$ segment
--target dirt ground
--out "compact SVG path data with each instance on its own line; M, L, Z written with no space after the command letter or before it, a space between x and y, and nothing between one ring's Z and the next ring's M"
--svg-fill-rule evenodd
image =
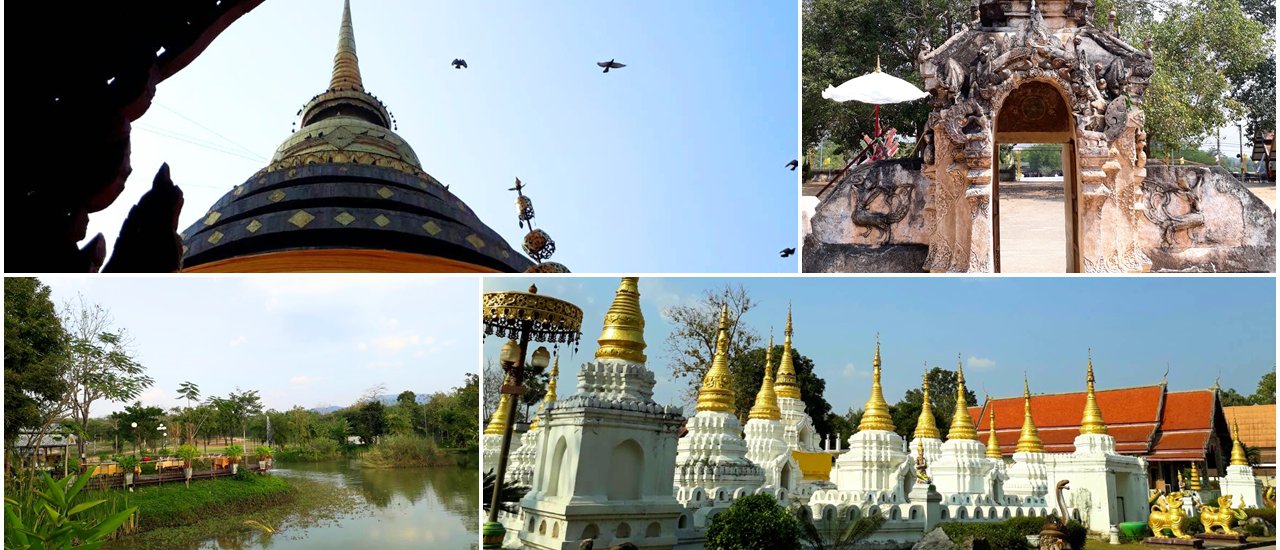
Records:
M1060 273L1066 270L1066 235L1064 223L1063 190L1060 182L1018 182L1001 184L1000 227L1001 271L1005 273ZM1276 208L1276 183L1249 183L1248 188L1272 209ZM814 196L821 190L826 182L806 182L801 189L804 196Z

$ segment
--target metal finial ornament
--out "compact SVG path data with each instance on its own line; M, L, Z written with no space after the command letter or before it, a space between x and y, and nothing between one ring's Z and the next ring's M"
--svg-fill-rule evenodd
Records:
M514 187L507 189L511 191L516 191L518 196L516 200L517 212L520 227L524 228L526 221L531 229L533 226L532 221L535 215L531 199L523 194L522 190L526 187L517 176Z
M529 257L539 263L549 258L554 254L556 247L554 240L543 229L531 229L524 238L523 243L523 249Z

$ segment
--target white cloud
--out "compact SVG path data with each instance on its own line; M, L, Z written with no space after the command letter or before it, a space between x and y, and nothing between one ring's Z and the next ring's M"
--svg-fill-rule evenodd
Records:
M396 368L403 366L403 362L399 361L373 361L366 364L366 368L371 369Z
M870 377L871 373L869 370L860 370L852 363L847 363L842 372L843 377L850 378L858 377L865 378Z
M966 360L966 365L975 369L986 369L994 367L996 363L994 360L982 357L971 356Z
M290 377L290 383L294 385L303 386L312 384L318 380L314 377L302 375Z
M357 344L357 349L362 350L366 350L368 346L365 342L361 342Z
M246 336L240 335L235 338L231 340L228 344L231 347L238 347L242 344L247 340Z

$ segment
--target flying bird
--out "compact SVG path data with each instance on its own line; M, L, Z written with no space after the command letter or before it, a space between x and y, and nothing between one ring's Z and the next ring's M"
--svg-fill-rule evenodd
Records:
M792 256L795 252L795 248L785 248L780 251L780 256L784 258Z
M792 160L786 164L786 167L790 169L788 170L794 171L797 169L798 165L799 165L798 160Z
M622 68L626 66L625 64L619 63L612 59L606 62L598 62L597 65L604 68L603 73L608 73L610 69L617 69Z
M467 68L468 66L465 60L461 59L454 59L451 64L456 69Z

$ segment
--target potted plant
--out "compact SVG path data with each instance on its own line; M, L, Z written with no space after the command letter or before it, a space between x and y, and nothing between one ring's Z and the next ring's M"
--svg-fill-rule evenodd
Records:
M272 449L267 446L258 446L255 453L258 459L260 466L264 471L271 467L272 457Z
M133 455L123 455L116 460L124 472L125 485L131 492L135 474L139 468L139 461L137 456Z
M237 444L233 444L226 447L225 452L229 457L233 474L234 475L238 473L238 466L242 456L243 456L243 447Z
M198 454L196 447L190 444L184 444L178 448L177 453L178 457L183 461L184 475L188 487L193 471L193 462Z

